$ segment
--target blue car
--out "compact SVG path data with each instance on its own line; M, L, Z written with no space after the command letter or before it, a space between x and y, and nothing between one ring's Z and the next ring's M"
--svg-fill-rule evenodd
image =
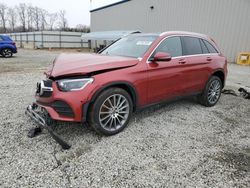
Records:
M12 57L13 53L17 53L17 48L15 43L9 36L5 35L0 35L0 55L7 58Z

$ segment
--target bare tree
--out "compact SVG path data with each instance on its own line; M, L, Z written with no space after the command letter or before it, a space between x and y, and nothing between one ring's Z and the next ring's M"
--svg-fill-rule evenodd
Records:
M0 3L0 18L4 33L5 32L7 31L6 27L7 17L7 11L8 7L4 4Z
M66 17L66 12L65 10L61 10L57 13L51 13L44 9L37 7L36 7L31 4L20 3L14 7L9 7L4 4L5 3L0 3L0 32L9 32L7 31L17 32L30 31L37 30L35 31L44 30L51 30L51 31L55 29L55 27L56 23L60 29L66 31L66 30L70 31L74 31L89 32L89 27L83 25L79 25L74 28L69 28L68 25L68 21Z
M30 4L27 8L27 23L28 31L32 31L33 29L34 15L34 7L31 5Z
M16 23L17 21L16 16L16 12L14 8L9 8L8 11L8 19L9 25L12 31L15 31Z
M40 12L40 18L41 26L41 30L45 30L45 29L47 25L47 21L48 11L47 11L43 9L41 9Z
M21 3L19 4L17 9L18 9L19 18L22 26L22 31L26 31L26 15L27 7L25 3Z
M79 32L88 33L90 32L90 28L88 26L80 24L78 24L77 26L76 24L75 31Z
M59 13L59 25L61 30L65 30L67 28L68 22L66 18L66 11L64 10L60 10Z
M54 27L54 25L58 18L58 14L56 13L52 13L48 15L49 18L48 19L49 29L52 31Z
M34 21L35 27L37 31L39 30L40 20L40 8L36 7L34 7L34 12L33 10L34 17Z

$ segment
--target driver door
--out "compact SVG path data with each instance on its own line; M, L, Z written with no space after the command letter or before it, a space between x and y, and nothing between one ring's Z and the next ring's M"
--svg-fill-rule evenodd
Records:
M173 36L175 37L170 37L163 40L153 53L150 59L158 52L162 52L169 53L172 58L170 61L149 61L148 65L148 103L155 103L160 101L165 100L171 99L181 95L185 85L185 77L182 70L186 63L186 59L182 55L182 50L181 39L177 36Z

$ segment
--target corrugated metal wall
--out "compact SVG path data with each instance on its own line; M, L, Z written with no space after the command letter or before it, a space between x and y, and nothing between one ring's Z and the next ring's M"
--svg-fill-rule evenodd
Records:
M130 0L132 1L97 11L91 13L91 31L123 30L140 30L143 32L160 32L172 30L178 30L189 31L207 34L208 35L215 39L223 52L232 63L235 59L238 53L244 51L250 51L250 0ZM149 8L153 5L154 9Z

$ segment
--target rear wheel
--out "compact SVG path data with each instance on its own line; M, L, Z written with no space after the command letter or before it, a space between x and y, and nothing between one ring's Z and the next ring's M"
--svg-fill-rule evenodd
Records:
M132 107L133 107L131 98L129 94L124 90L119 88L111 88L106 90L101 93L90 107L90 111L88 116L88 120L91 126L99 133L106 135L113 135L118 133L122 131L127 125L131 116L132 112Z
M3 48L5 49L2 49L1 54L3 57L7 58L12 57L13 53L11 49L7 48Z
M208 81L204 90L202 94L198 96L199 100L200 103L205 106L210 107L215 105L218 101L221 95L222 86L222 82L220 78L216 76L212 76Z

